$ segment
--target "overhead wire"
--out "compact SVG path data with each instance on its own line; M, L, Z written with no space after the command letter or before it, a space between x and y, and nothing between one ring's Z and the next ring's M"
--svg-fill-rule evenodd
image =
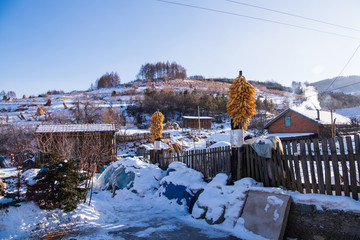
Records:
M277 13L285 15L303 19L310 21L316 22L332 26L345 29L351 30L355 31L360 32L360 29L358 29L337 24L328 22L325 21L312 18L291 13L283 11L280 11L275 9L267 8L256 5L251 4L238 1L230 0L226 0L224 1L231 2L237 4L246 6L254 8L260 9Z
M307 27L278 21L241 14L236 13L222 10L199 6L182 3L165 0L153 0L160 2L174 5L181 6L198 9L208 11L225 14L240 17L273 23L288 26L308 30L328 34L348 38L355 39L359 40L360 39L355 37L332 32L326 31L314 28ZM241 2L230 0L224 0L226 1L244 5L257 8L282 14L300 18L329 25L356 31L360 31L359 29L357 29L327 22L320 20L315 19L306 17L277 10L258 6ZM340 76L345 69L351 61L354 56L360 47L360 44L359 44L340 72L336 78L334 79L323 93L324 95ZM360 84L360 82L347 85L332 89L332 90L336 90L344 88L355 85Z
M329 90L330 88L340 76L351 61L354 56L360 47L360 43L352 54L351 56L346 63L342 69L337 76L326 89L325 92Z
M153 0L155 1L174 5L181 6L208 11L229 15L246 18L265 22L268 22L281 25L288 26L300 29L323 33L340 37L348 38L353 39L360 40L359 38L352 36L342 34L334 32L327 31L309 27L298 25L282 22L269 19L251 16L232 12L205 7L176 2L165 0Z

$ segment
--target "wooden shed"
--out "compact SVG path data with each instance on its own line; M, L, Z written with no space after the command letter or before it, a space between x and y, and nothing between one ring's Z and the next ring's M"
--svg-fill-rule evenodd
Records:
M39 144L40 152L40 164L44 163L44 154L49 153L57 153L62 155L68 159L77 161L80 165L84 165L90 159L95 162L100 166L107 164L111 161L116 159L117 151L115 134L116 136L117 129L115 124L68 124L64 125L39 125L36 130L36 133Z
M212 117L198 116L183 116L183 127L186 128L193 128L198 129L199 127L199 121L200 123L200 128L202 128L211 129L212 125Z

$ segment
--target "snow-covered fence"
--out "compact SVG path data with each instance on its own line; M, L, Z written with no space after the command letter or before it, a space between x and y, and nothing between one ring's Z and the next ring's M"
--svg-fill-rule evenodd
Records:
M267 159L259 157L251 148L246 148L246 152L240 158L241 164L238 164L240 177L251 177L258 181L263 182L265 186L277 187L282 186L290 190L297 191L303 193L318 193L330 195L349 196L358 201L360 190L360 143L359 136L355 135L353 138L349 136L345 137L339 137L335 139L319 139L282 142L284 154L274 150L272 159Z
M176 161L184 163L191 168L201 172L204 175L205 179L210 179L216 176L216 174L221 172L225 173L230 174L231 168L231 147L219 147L217 148L211 148L207 149L186 151L181 153L170 153L158 151L151 150L150 155L150 159L152 163L158 163L160 168L167 169L169 164Z
M360 192L360 139L358 134L354 136L340 137L333 139L324 139L320 140L316 139L287 141L282 142L283 152L273 150L271 158L260 157L250 145L245 145L242 153L236 154L228 147L189 151L181 153L167 153L159 151L151 151L150 156L151 163L158 163L162 169L166 169L171 162L177 161L182 162L190 167L203 173L205 178L209 180L215 176L219 172L231 173L233 181L246 177L250 177L263 184L267 187L278 187L282 186L289 190L297 191L303 193L317 193L330 195L349 196L358 201ZM279 145L276 149L280 149Z

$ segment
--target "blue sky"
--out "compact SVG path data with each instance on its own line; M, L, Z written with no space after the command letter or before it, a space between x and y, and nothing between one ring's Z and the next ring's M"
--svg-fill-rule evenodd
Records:
M207 77L236 77L240 69L248 79L262 81L273 80L289 86L292 81L312 82L337 76L360 43L360 31L345 29L296 18L246 6L223 0L168 0L193 5L291 24L350 36L356 39L349 38L246 18L170 4L151 0L0 0L0 90L14 90L19 97L23 94L34 95L55 89L68 91L88 89L103 73L114 71L118 72L122 82L133 81L141 65L148 62L167 61L175 61L185 67L189 75L203 75ZM360 29L360 2L356 0L300 0L295 1L281 0L234 0L350 27ZM360 75L360 49L345 69L342 75Z

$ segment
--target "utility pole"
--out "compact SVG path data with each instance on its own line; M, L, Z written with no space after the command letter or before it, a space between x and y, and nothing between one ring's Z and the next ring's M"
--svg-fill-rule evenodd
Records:
M335 136L335 128L333 116L333 110L332 109L330 110L331 116L331 130L332 138L336 137Z
M199 129L199 133L200 133L201 127L200 112L199 106L198 105L198 123L199 127L198 125Z

